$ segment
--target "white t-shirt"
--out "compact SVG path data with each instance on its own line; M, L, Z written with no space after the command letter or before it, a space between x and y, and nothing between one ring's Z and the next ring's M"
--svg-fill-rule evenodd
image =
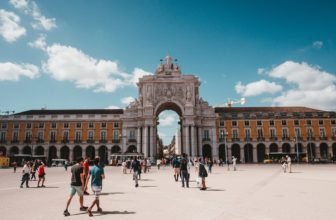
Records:
M23 168L23 172L24 174L27 173L29 174L31 170L32 169L25 164Z

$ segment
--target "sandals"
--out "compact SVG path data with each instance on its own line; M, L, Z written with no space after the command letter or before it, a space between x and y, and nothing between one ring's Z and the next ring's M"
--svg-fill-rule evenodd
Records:
M97 212L102 213L103 212L102 208L98 208L97 211Z
M89 216L92 217L93 216L92 211L88 209L87 211Z

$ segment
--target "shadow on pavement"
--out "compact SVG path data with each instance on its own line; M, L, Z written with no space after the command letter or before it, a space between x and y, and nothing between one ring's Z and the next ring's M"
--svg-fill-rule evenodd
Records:
M106 192L104 193L99 194L104 196L105 195L109 195L122 194L126 194L123 192Z
M158 186L140 186L138 187L145 188L156 187Z
M220 189L215 189L207 188L206 192L207 191L224 191L226 190Z
M139 181L155 181L152 179L142 179Z
M136 212L128 211L104 211L100 214L102 215L115 214L136 214Z

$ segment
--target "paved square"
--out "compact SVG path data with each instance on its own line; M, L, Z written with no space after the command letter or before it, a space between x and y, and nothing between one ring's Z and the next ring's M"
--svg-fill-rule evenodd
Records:
M231 171L227 172L226 167L214 167L213 172L207 179L208 191L201 191L196 187L194 167L191 168L191 179L190 188L181 188L181 182L175 182L173 178L173 170L169 167L163 167L159 170L155 167L148 173L142 175L142 179L139 183L139 188L135 188L130 174L122 174L122 167L105 167L106 178L103 184L103 194L101 198L101 205L104 210L103 214L94 213L92 218L105 219L224 219L336 219L335 205L336 191L336 184L335 165L331 164L325 165L293 165L293 173L282 173L280 165L238 165L238 172ZM77 194L69 207L70 217L63 217L63 211L69 194L70 170L66 171L62 168L46 168L46 188L36 188L37 181L30 181L30 188L19 188L21 173L21 167L16 174L12 169L0 169L0 197L1 219L49 219L89 219L87 213L79 211L79 204ZM84 205L88 206L93 200L93 196L84 196Z

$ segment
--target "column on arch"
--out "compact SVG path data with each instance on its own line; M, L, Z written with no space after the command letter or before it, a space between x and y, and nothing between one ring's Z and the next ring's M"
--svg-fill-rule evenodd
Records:
M217 139L216 132L215 128L212 128L211 130L212 150L212 156L213 160L217 160L218 158L218 152Z
M139 127L137 127L137 152L140 153L141 151L141 128Z
M246 160L245 155L244 149L244 145L242 146L240 146L240 157L241 163L245 163Z
M154 131L155 127L153 126L149 126L150 140L149 144L150 142L149 150L150 148L150 155L148 155L152 158L150 159L154 159L154 158L156 154L154 146L154 143L156 143L155 140L156 138L154 134L156 133Z
M147 126L144 126L142 130L143 138L142 137L143 143L142 143L143 145L142 147L143 151L144 157L148 157L149 155L148 156L147 145L147 141L148 131Z
M183 138L182 138L184 141L184 149L183 153L187 153L185 154L190 155L189 142L189 125L185 125L183 128Z
M256 163L258 162L257 153L257 148L256 144L253 144L253 162Z
M228 148L226 148L228 152L227 153L228 161L231 161L232 157L232 145L228 143L226 143L227 147Z
M192 151L190 157L194 158L197 154L197 147L196 145L197 143L196 130L194 125L192 125L191 128L191 149Z
M201 158L203 156L202 151L203 146L202 145L202 127L198 127L198 145L199 147L198 152L199 150L198 154Z

